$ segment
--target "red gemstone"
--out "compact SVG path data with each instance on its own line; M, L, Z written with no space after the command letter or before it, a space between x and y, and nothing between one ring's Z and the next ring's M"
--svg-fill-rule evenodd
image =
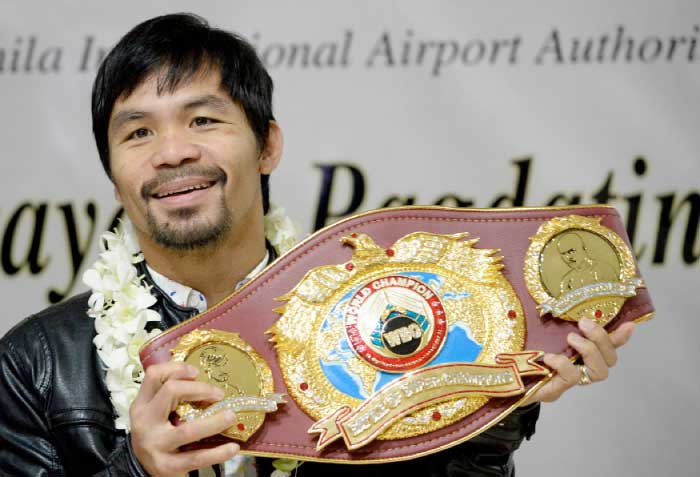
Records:
M352 271L354 268L354 267L353 263L347 263L345 267L348 271Z
M509 310L507 316L511 319L515 319L517 317L517 313L513 310Z
M299 386L302 391L307 391L309 387L307 383L305 382L304 382L299 385Z
M239 431L244 431L245 429L245 425L243 423L239 423L238 422L237 427Z
M435 411L432 415L432 419L435 421L439 421L441 418L441 413L439 411Z
M601 318L603 315L602 311L600 310L596 310L594 314L596 318Z
M386 255L390 257L393 257L395 255L395 251L392 249L387 249L386 251Z
M352 233L351 236L353 238L357 238L358 236L358 234L356 233Z

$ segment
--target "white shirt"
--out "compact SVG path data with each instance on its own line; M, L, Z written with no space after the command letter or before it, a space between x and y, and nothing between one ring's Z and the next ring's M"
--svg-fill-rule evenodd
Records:
M196 308L201 314L208 308L205 296L200 292L192 288L170 279L156 271L147 264L146 266L155 284L173 300L178 306ZM234 290L237 290L265 268L269 260L269 250L265 255L261 261L240 281L236 285Z

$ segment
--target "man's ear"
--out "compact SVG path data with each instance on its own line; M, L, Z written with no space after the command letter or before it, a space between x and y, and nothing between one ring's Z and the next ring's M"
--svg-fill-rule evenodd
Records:
M275 170L281 159L283 147L283 134L281 129L275 121L270 121L269 125L269 129L265 146L259 159L259 165L258 169L261 174L269 174Z

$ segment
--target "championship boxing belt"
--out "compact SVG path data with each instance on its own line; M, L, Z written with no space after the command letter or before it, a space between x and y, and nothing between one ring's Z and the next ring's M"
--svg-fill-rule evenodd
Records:
M372 211L348 218L313 234L270 265L238 291L204 313L162 333L144 346L140 353L144 367L173 359L199 367L199 379L222 387L226 398L206 408L190 402L177 407L178 420L197 419L225 409L235 410L237 422L222 434L201 444L209 445L230 439L237 441L245 454L330 462L389 462L426 455L466 441L499 422L548 381L553 373L540 362L544 353L564 354L573 361L578 357L565 338L577 329L577 321L586 316L611 331L626 321L643 321L653 316L653 306L635 263L617 210L607 206L501 209L456 209L432 207L405 207Z

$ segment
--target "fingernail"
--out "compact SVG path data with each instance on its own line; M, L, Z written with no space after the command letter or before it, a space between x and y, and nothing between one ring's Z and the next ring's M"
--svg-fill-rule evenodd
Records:
M224 412L224 416L227 421L234 421L236 420L236 416L233 410L225 410Z
M579 325L582 330L586 332L590 332L593 331L596 325L593 321L587 318L583 318L579 321Z
M233 443L227 445L227 449L228 453L233 454L237 453L240 449L240 448L237 444Z
M192 377L196 377L198 375L199 371L200 370L196 367L188 364L186 368L186 372L188 376Z
M214 392L214 397L219 400L223 398L225 394L224 390L220 388L216 388L216 389Z

